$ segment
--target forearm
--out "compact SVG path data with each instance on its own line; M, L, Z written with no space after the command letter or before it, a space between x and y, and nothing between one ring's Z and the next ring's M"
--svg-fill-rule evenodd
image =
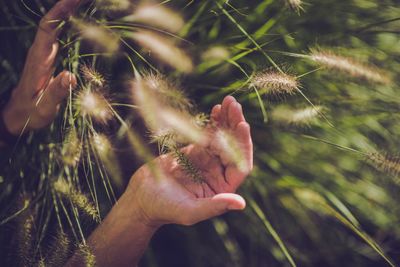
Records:
M96 259L96 266L102 267L103 266L137 266L137 265L153 235L157 229L157 227L146 225L138 214L133 196L127 191L119 200L105 219L89 238L88 244ZM85 266L83 258L77 252L66 265L68 267Z

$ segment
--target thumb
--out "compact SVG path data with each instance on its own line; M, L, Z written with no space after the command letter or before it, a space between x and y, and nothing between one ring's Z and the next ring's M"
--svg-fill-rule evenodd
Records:
M245 200L239 195L231 193L221 193L209 198L196 199L189 209L188 214L184 217L186 218L183 224L188 225L192 225L199 222L221 215L228 211L233 210L243 210L246 205Z
M64 98L68 96L70 88L74 89L77 85L77 81L75 75L67 71L63 71L56 77L52 80L47 88L43 93L43 95L39 105L41 109L52 111L62 102Z

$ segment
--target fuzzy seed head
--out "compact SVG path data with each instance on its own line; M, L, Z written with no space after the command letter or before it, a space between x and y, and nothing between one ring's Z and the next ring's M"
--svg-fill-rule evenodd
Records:
M67 134L67 135L63 144L62 152L61 153L63 162L68 166L76 166L79 162L81 157L82 149L82 144L77 135L76 131L72 128Z
M220 62L229 59L229 58L231 54L227 48L222 46L215 46L211 47L202 54L202 57L203 61L213 61Z
M384 154L377 152L373 152L368 154L367 159L371 164L373 166L378 170L389 174L394 176L396 178L395 181L396 183L400 183L400 179L398 177L400 173L400 157L398 156L393 156L388 154Z
M179 88L179 85L168 79L168 78L161 74L147 73L142 78L147 88L155 94L160 102L164 105L179 110L185 111L189 111L192 109L193 105L190 100L185 94L182 89Z
M308 126L316 121L318 117L321 113L323 111L323 107L321 106L309 107L301 109L291 109L287 107L281 106L277 108L272 112L272 117L277 121L290 125L301 126Z
M95 69L94 68L87 65L83 65L81 68L81 72L86 82L96 87L102 87L104 86L106 81L105 80L104 76Z
M97 134L93 135L93 144L98 154L102 157L106 157L109 152L111 149L112 148L111 143L105 135L101 134Z
M201 172L190 160L185 154L176 147L175 147L171 150L173 150L173 154L176 160L179 165L183 170L187 176L189 176L192 180L192 181L196 183L200 183L204 182L204 177L203 177Z
M390 84L391 80L390 75L382 70L372 65L365 64L358 61L353 58L338 55L331 51L327 50L315 49L311 49L310 58L313 61L324 67L341 72L353 77L360 78L374 82L384 84Z
M185 73L189 73L193 71L194 66L192 60L187 53L177 46L172 40L155 33L149 31L141 30L131 34L129 37L131 38L139 45L160 61L176 69L181 72Z
M98 7L103 10L116 11L123 11L129 9L131 6L131 2L128 0L96 0L97 6Z
M150 26L168 31L172 33L177 33L183 28L184 24L184 20L181 15L177 12L160 4L151 4L147 3L139 6L132 15L124 18L124 20L128 21L132 21L142 23Z
M68 199L77 207L88 215L93 218L94 221L99 222L100 220L99 214L97 210L94 205L87 197L87 196L82 193L75 188L72 184L61 178L59 178L53 185L54 190L63 197L67 198Z
M112 112L110 108L110 105L104 96L98 92L85 91L79 94L77 101L78 107L80 108L80 112L82 116L89 116L98 122L103 123L107 123L112 117Z
M237 168L242 172L246 173L249 169L249 165L247 161L241 143L237 139L237 138L227 131L219 129L216 133L215 141L218 147L223 151L223 155L236 165Z
M96 265L96 258L95 256L88 245L82 244L80 244L79 247L79 252L82 258L84 259L85 267L95 267Z
M267 71L256 74L252 81L251 85L256 87L264 93L276 95L281 94L293 94L299 89L300 85L296 77L286 74L275 71Z
M303 10L303 1L301 0L286 0L287 5L292 9L297 12L301 12L299 11Z
M141 115L145 121L148 127L151 131L154 137L160 137L170 135L177 137L177 142L184 143L193 143L202 144L206 142L206 136L207 136L199 126L195 124L195 119L186 111L177 109L164 105L162 101L159 100L157 94L147 86L144 79L140 78L133 83L133 98L135 103L138 107Z
M84 21L76 18L72 18L71 21L74 27L78 30L80 35L85 39L93 43L95 47L104 52L112 54L116 52L119 48L119 38L115 34L110 31L99 25Z

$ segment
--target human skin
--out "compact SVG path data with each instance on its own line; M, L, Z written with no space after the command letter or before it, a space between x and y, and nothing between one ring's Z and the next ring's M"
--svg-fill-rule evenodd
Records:
M6 127L10 133L17 136L27 131L43 128L52 122L56 116L60 104L64 98L68 96L70 91L76 87L77 82L75 76L68 71L64 71L54 77L55 61L59 48L59 44L57 39L60 32L59 26L61 22L71 16L79 4L80 0L62 0L57 3L41 20L37 34L33 43L28 53L23 72L17 87L13 90L11 98L3 110L2 114Z
M252 169L253 163L253 150L249 124L245 121L240 104L233 97L229 96L224 99L222 104L214 107L211 113L212 127L208 127L209 142L205 145L189 145L181 150L200 171L205 181L201 182L194 181L183 171L174 157L169 154L156 158L153 163L142 166L132 177L126 190L102 223L92 234L88 240L89 245L96 258L97 266L136 266L153 235L161 225L169 224L192 225L196 223L222 214L231 210L241 210L245 208L245 201L241 196L234 193ZM215 135L218 129L230 132L238 141L247 169L239 169L216 140ZM83 257L77 252L66 266L85 266ZM160 169L162 173L161 177L154 177L154 166Z
M205 180L201 182L194 181L182 170L174 157L169 154L158 157L150 164L143 165L132 177L127 188L105 219L88 239L88 244L96 258L97 266L136 266L154 233L163 225L170 224L192 225L196 223L222 214L230 210L241 210L245 208L245 202L242 197L234 193L252 169L253 150L249 124L245 120L241 105L232 97L228 95L220 105L216 105L212 110L210 115L212 123L207 127L208 143L200 145L193 144L183 148L182 151L199 170ZM66 71L53 78L54 64L59 46L57 39L59 32L58 26L61 21L67 19L79 5L80 0L60 0L41 21L37 35L28 55L22 77L9 102L1 114L10 133L17 135L25 131L39 129L49 124L54 118L62 101L76 85L76 79L74 75ZM247 169L239 169L216 140L215 135L219 129L229 132L238 141ZM65 266L86 266L84 258L78 250ZM153 170L154 166L161 170L161 177L155 177Z

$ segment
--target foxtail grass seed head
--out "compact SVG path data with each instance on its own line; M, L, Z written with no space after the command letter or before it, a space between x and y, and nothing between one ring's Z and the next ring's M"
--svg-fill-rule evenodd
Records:
M89 116L98 122L103 123L107 123L113 116L112 112L110 108L110 105L107 100L103 95L98 92L85 91L80 93L77 99L77 103L82 116Z
M35 231L34 223L35 223L34 217L30 214L26 216L22 216L21 219L20 227L18 235L18 250L20 261L21 266L32 266L33 262L31 255L33 252L34 241Z
M198 183L203 183L204 181L204 177L203 177L201 172L179 148L175 147L174 147L172 152L176 160L179 165L183 170L187 176L191 178L193 182Z
M140 30L129 35L130 38L132 39L145 50L146 50L152 55L160 61L176 69L181 72L186 73L191 73L194 67L192 60L185 51L178 47L172 40L161 35L153 32L142 30Z
M87 197L87 196L82 193L75 188L72 184L61 178L59 178L53 185L54 190L63 197L70 200L72 203L86 214L91 217L94 221L98 222L100 221L100 217L98 212L94 205Z
M71 21L74 27L78 30L80 35L85 39L93 43L94 47L98 49L107 53L112 54L116 52L119 48L119 39L117 35L100 25L95 24L91 22L86 22L82 20L76 18L72 18Z
M133 98L135 103L139 108L141 115L150 129L153 136L162 136L171 135L176 136L178 142L186 143L188 142L202 144L206 142L206 135L203 130L195 123L195 119L188 112L172 108L164 105L158 98L157 94L148 87L143 78L141 78L134 81L132 89L133 91Z
M85 265L85 267L95 267L96 265L96 258L91 249L88 245L84 244L80 244L79 247L79 253L83 260Z
M362 63L353 58L342 56L334 53L333 51L320 49L311 49L310 59L320 65L330 69L339 71L352 77L360 78L374 82L384 84L390 84L391 80L390 75L381 69L380 69L375 66Z
M250 166L248 166L242 145L232 134L227 131L218 129L216 133L216 137L215 142L217 142L217 146L223 151L225 156L232 162L235 164L238 169L242 172L247 172Z
M302 126L308 126L313 123L317 121L319 114L323 111L323 107L321 106L309 107L301 109L293 109L283 106L274 109L272 113L272 118L277 121L280 122L291 125Z
M303 10L303 1L301 0L286 0L287 5L292 9L297 12L301 12L299 11Z
M231 55L230 51L225 47L221 46L213 46L206 50L201 56L203 61L210 61L221 62L227 60Z
M82 149L82 143L79 139L78 137L75 129L71 129L67 134L61 151L62 161L68 166L76 166L79 162L81 157Z
M80 70L85 81L90 84L96 87L100 87L98 88L104 87L106 81L103 75L100 73L94 68L87 65L83 65Z
M129 21L138 22L144 24L173 33L178 33L183 27L185 22L181 15L177 12L159 3L146 3L138 6L135 10L133 14L124 18L125 21Z
M202 128L198 127L194 118L188 114L174 110L170 108L164 108L159 110L157 116L160 127L155 131L161 134L166 133L174 133L177 137L177 141L181 143L188 143L205 144L207 141L207 135Z
M372 152L367 155L367 159L371 164L373 166L378 170L389 174L395 177L395 182L400 185L399 173L400 175L400 157L398 156L394 156L377 152Z
M45 265L43 266L63 266L68 259L68 258L70 251L71 241L66 233L62 231L58 231L57 234L56 238L54 240L51 245L51 249L49 255L49 257L44 261Z
M122 175L117 156L112 146L111 142L107 136L103 134L96 133L92 134L91 143L96 153L106 168L107 172L111 175L112 181L118 188L123 188L123 182Z
M99 9L103 10L116 11L123 11L128 10L131 6L131 2L128 0L96 0L96 5Z
M93 144L95 149L100 156L101 157L106 157L109 152L111 151L112 147L111 143L107 137L105 135L101 134L94 134L93 137Z
M258 89L263 93L275 95L284 94L292 94L296 93L300 86L297 77L292 76L290 75L275 71L264 71L266 72L261 72L255 75L255 76L252 80L251 85L256 87Z
M295 188L297 189L293 189L294 196L304 205L311 209L325 214L327 212L325 208L327 205L327 203L324 197L320 194L319 193L309 189L305 188Z
M178 84L175 83L162 74L154 73L148 73L142 76L143 81L148 89L154 93L162 104L178 110L186 111L190 111L193 107L191 100L186 96L182 89L180 89Z

